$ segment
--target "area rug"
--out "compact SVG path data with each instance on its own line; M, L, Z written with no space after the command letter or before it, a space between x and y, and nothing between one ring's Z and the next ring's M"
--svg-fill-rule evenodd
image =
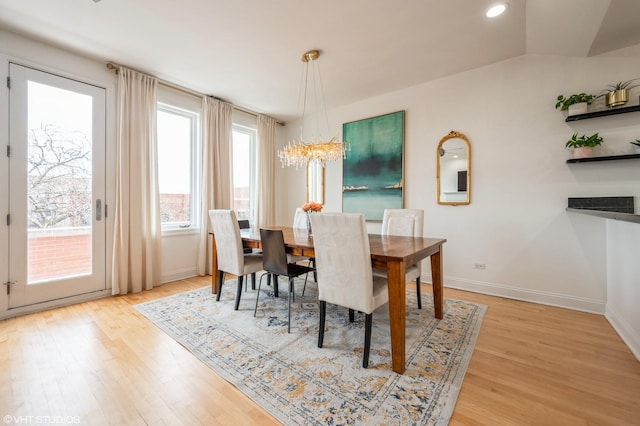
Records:
M348 311L344 308L328 305L323 349L317 347L318 323L317 285L310 281L302 297L303 280L297 279L295 286L296 297L292 309L291 334L287 333L287 283L280 283L280 297L274 297L272 288L262 284L256 318L254 311L257 290L243 291L239 311L233 311L236 282L225 281L221 300L216 302L209 286L134 306L138 311L285 425L446 425L452 414L486 309L484 305L445 298L444 319L435 320L431 295L423 295L422 310L417 309L415 291L407 290L406 331L406 372L401 375L392 372L388 312L387 304L374 312L369 369L362 368L362 355L364 339L364 315L356 313L355 323L348 322Z

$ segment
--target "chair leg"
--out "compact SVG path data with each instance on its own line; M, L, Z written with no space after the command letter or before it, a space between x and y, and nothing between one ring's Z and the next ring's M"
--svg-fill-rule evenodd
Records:
M316 260L317 259L313 258L311 259L314 270L316 267ZM317 272L315 269L313 273L314 277L314 280L317 284Z
M242 292L242 289L244 276L239 276L238 278L237 291L236 297L234 310L238 310Z
M420 276L418 276L416 280L416 284L417 300L418 308L421 309L422 309L421 297L421 291Z
M252 290L254 290L256 289L255 284L256 286L256 274L255 272L251 274L252 288Z
M274 295L275 297L279 297L278 279L278 277L277 275L273 275L274 279Z
M219 271L218 280L218 286L217 290L216 301L218 301L220 300L222 287L224 280L224 275L225 275L224 271Z
M264 277L265 273L263 273L260 278L259 280L258 289L256 296L256 301L254 311L254 318L256 315L257 309L260 292L262 279ZM269 278L270 274L266 273L268 277L267 280L269 280Z
M354 310L349 308L348 313L349 311L349 322L353 323L354 321L354 315L355 311Z
M294 278L290 276L289 281L289 285L288 306L288 333L290 333L291 319L291 313L292 293L294 298L295 297L294 292Z
M366 314L365 321L365 340L364 344L363 365L363 369L368 367L370 347L371 340L372 318L372 313Z
M318 344L318 348L322 348L323 344L324 332L325 325L326 307L326 301L319 301L319 325Z

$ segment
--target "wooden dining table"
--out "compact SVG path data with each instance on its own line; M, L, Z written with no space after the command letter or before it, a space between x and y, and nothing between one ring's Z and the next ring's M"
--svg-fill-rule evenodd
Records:
M372 267L386 270L387 274L389 298L388 306L389 312L392 360L392 370L400 375L406 370L405 338L406 316L406 283L405 274L407 267L430 256L435 319L443 319L443 263L442 246L447 239L369 234L369 238ZM273 226L268 229L282 229L288 253L309 257L315 257L313 239L308 234L307 230L281 226ZM241 235L244 247L261 248L259 229L241 229ZM215 241L212 237L212 293L217 293L218 277L217 258Z

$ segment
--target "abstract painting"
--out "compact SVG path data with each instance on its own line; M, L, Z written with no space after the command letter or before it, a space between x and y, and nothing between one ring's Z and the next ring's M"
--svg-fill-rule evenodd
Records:
M404 134L404 111L396 112L343 124L343 140L349 144L350 148L343 162L343 197L342 212L363 213L367 221L381 221L385 208L403 208L403 156Z

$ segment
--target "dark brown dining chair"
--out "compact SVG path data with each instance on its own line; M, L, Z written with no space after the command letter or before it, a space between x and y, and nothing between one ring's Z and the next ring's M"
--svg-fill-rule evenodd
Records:
M294 278L314 271L314 268L294 263L287 262L287 254L282 230L260 229L260 233L263 257L263 268L267 274L267 282L269 285L272 275L275 281L278 276L288 277L289 281L288 306L288 333L290 332L291 320L291 306L294 296ZM254 316L256 315L262 279L261 277L258 287L258 292L256 296L256 304L254 310Z
M246 219L240 219L238 220L239 228L242 229L250 229L250 221ZM259 251L249 247L245 247L244 246L243 251L245 254L249 254L254 253L254 252L259 253Z

